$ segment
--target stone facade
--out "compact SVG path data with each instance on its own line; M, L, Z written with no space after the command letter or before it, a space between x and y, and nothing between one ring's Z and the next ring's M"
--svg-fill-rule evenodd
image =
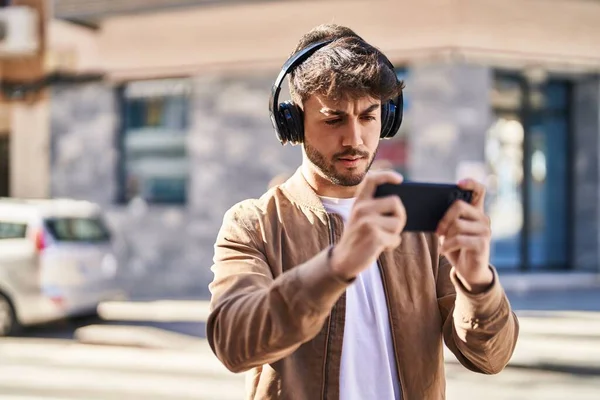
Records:
M574 197L573 220L574 224L573 241L573 251L574 263L578 269L600 271L598 262L599 258L600 235L599 230L600 216L599 212L600 196L600 181L598 156L600 148L599 136L600 132L600 81L595 78L578 82L575 86L573 103L574 139Z
M53 90L51 120L52 196L90 200L102 205L115 235L116 248L134 296L198 294L208 296L207 285L212 277L210 270L214 241L225 211L238 201L263 194L270 180L279 173L293 173L301 161L301 150L290 146L282 147L277 141L268 116L267 102L272 76L212 76L195 77L191 108L192 121L188 136L188 154L190 169L190 185L187 205L179 206L153 205L136 200L124 205L117 204L119 114L116 88L103 83L58 87Z
M214 241L226 210L240 200L261 196L270 180L279 173L293 173L301 161L301 148L279 145L268 118L267 99L274 74L200 75L193 78L193 95L189 105L192 118L187 140L190 175L187 204L180 206L147 204L140 200L118 204L119 108L116 88L104 83L57 87L53 89L51 105L51 196L91 200L102 205L115 235L116 248L132 294L136 296L208 295ZM491 84L491 70L484 67L456 63L412 66L409 76L410 107L406 116L410 152L409 173L411 179L452 183L467 171L471 174L479 172L485 177L485 142L491 119L489 95ZM600 236L598 232L599 168L597 159L598 149L600 82L595 81L578 84L575 91L575 144L574 265L578 270L598 269L598 251Z
M87 84L75 86L69 85L55 87L52 93L50 119L51 132L50 136L51 186L51 197L69 197L92 200L106 207L111 205L116 197L116 165L118 156L115 135L118 125L118 113L115 93L111 88L101 84Z
M410 176L415 180L452 183L462 176L465 165L470 165L471 172L485 164L485 133L489 128L491 120L489 96L491 84L491 69L484 67L456 63L454 64L440 64L418 65L411 68L410 79L411 104L410 115L411 122L410 139Z

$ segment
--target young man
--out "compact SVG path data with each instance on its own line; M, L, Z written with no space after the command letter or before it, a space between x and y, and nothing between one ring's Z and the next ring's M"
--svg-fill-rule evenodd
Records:
M493 267L489 266L490 223L483 210L484 187L470 179L459 184L474 191L472 204L456 201L433 234L402 232L407 218L398 197L372 198L377 184L402 182L402 176L390 171L367 172L375 156L381 135L389 130L389 100L399 97L403 86L382 54L348 28L332 25L317 27L300 39L296 53L320 41L332 39L290 70L290 86L293 101L299 109L282 114L298 132L285 136L303 144L303 163L294 176L256 200L242 201L227 212L215 246L211 309L206 335L214 352L227 368L235 372L248 371L248 399L371 399L438 400L446 397L442 339L464 366L479 373L496 374L506 366L513 352L518 334L518 324Z

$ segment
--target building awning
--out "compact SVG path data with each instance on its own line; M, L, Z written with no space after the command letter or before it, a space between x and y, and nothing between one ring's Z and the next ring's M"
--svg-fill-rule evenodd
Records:
M332 21L350 27L367 40L384 51L397 66L406 66L421 62L457 62L478 63L500 68L521 69L541 68L555 72L600 73L600 48L596 39L600 36L600 1L578 0L502 0L349 0L298 0L294 1L208 0L56 0L55 15L65 17L104 16L96 40L103 71L116 80L140 79L146 77L191 75L208 71L240 70L274 70L281 66L303 33L314 26ZM138 15L129 15L127 10L149 11Z
M61 19L97 22L103 19L111 16L127 14L137 14L151 12L157 12L165 10L190 7L207 6L229 6L235 4L265 2L275 0L164 0L54 0L54 17Z

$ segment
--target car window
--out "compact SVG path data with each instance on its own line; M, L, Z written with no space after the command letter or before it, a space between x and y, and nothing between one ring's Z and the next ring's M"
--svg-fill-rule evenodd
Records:
M56 241L81 242L89 242L106 241L110 239L110 233L101 218L86 218L76 217L74 218L55 218L47 219L45 223L47 230Z
M26 236L27 224L0 221L0 240L5 239L12 239L25 238Z

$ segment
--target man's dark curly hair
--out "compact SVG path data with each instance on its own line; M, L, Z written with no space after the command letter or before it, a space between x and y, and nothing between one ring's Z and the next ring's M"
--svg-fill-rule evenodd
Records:
M294 52L295 53L313 43L324 40L335 39L331 43L319 49L293 71L289 76L290 93L293 101L300 105L312 95L320 95L335 101L354 99L368 96L379 99L383 102L398 96L404 88L404 83L397 80L395 72L385 63L383 54L376 48L368 44L350 28L333 24L324 24L316 27L304 35L300 40Z

